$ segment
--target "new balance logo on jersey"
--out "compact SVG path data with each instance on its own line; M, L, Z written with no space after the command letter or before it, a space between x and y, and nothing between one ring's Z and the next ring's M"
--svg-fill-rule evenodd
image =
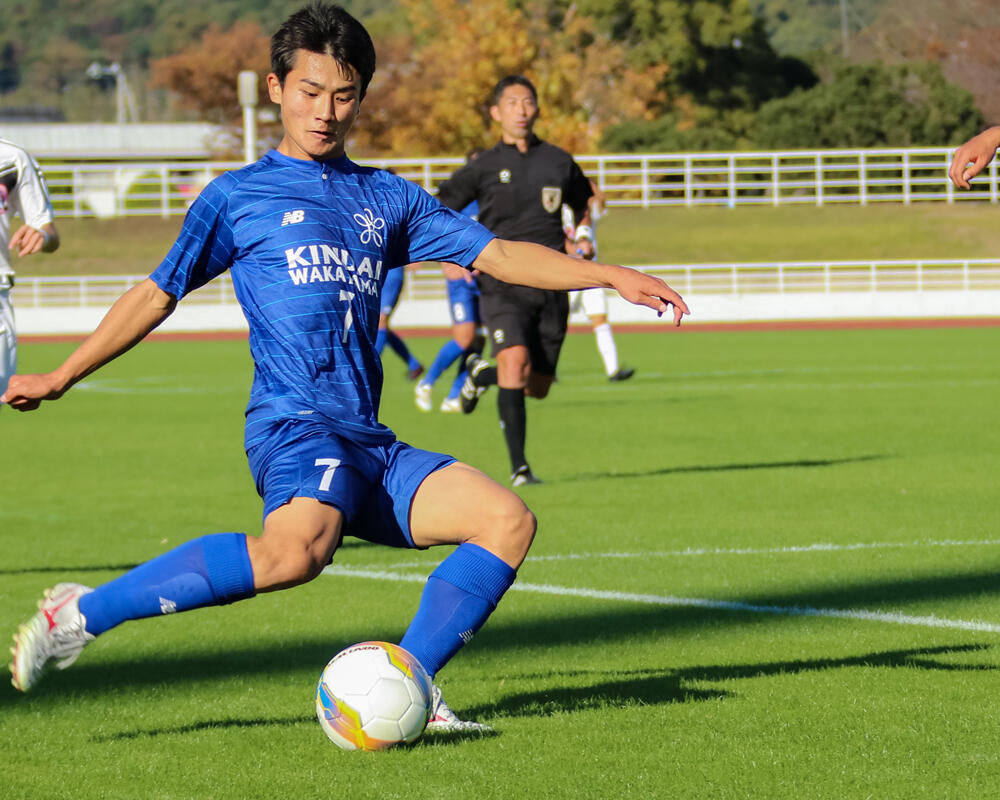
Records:
M176 602L160 596L159 598L161 614L166 614L175 613L177 610L177 606Z
M282 227L304 221L304 210L295 210L293 211L285 212L282 219L281 225Z

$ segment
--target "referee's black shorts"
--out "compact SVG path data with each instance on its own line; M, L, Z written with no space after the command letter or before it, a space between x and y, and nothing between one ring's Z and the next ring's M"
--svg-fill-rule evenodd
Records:
M527 346L533 372L554 377L561 348L567 332L569 305L567 292L547 290L498 283L492 287L483 286L480 301L480 312L491 337L493 356L509 346Z

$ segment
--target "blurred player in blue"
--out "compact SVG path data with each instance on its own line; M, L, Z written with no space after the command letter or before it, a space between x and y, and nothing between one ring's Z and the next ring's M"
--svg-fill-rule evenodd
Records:
M215 179L192 205L176 243L152 275L118 299L96 330L54 372L13 376L1 400L21 411L34 410L135 345L166 318L184 296L228 269L249 326L255 373L246 415L245 448L263 505L263 534L213 533L186 543L96 588L62 582L46 592L35 615L15 635L12 684L23 693L35 687L47 665L70 666L88 642L124 622L232 602L311 581L328 565L345 534L396 547L456 546L427 580L415 615L400 642L434 676L486 620L513 581L535 535L536 519L516 494L453 457L408 447L377 419L383 372L375 344L382 286L391 267L427 260L448 261L514 282L569 289L601 285L663 314L672 305L675 324L687 310L681 298L660 280L629 269L578 260L535 245L498 240L477 223L445 208L419 187L384 171L360 167L346 158L344 146L375 68L375 51L365 28L340 7L316 3L292 15L271 38L270 98L280 106L284 135L279 145L254 164ZM482 726L456 719L435 690L431 729L462 730Z
M401 337L389 328L389 320L397 305L403 288L405 273L403 267L389 270L384 283L381 296L381 305L376 342L376 349L380 355L387 343L407 366L407 378L414 381L423 374L424 369L421 363L411 352Z
M479 310L479 287L471 273L453 264L442 264L442 270L445 277L449 311L452 324L452 338L442 346L428 369L426 376L415 386L415 403L421 411L432 411L432 388L437 379L455 362L459 361L459 369L446 397L439 408L443 412L462 413L460 395L467 373L464 362L474 353L481 353L485 342ZM460 212L464 215L476 220L479 204L472 202ZM470 155L470 160L476 157L475 152Z

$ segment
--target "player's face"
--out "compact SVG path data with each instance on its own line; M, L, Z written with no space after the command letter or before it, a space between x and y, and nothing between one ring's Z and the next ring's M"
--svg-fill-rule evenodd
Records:
M527 139L530 135L539 111L536 99L530 89L518 84L513 84L504 89L496 105L491 107L491 115L494 120L500 123L502 138L505 143L512 144Z
M325 160L343 156L346 137L358 115L360 104L360 78L355 70L349 66L345 69L332 56L299 49L296 54L293 69L287 74L283 86L274 73L269 74L267 80L271 100L280 105L284 136L277 149L283 154L300 159Z

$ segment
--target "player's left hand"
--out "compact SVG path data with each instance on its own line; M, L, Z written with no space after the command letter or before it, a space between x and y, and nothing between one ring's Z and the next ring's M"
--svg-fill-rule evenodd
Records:
M46 238L43 232L25 224L20 227L11 237L9 246L10 252L15 252L20 256L27 256L41 251L46 242Z
M681 296L660 278L626 267L620 267L614 279L614 288L625 299L635 304L652 308L661 316L673 306L673 324L680 327L682 316L690 314L690 310Z
M35 410L41 405L42 401L59 399L65 391L64 387L60 386L51 372L46 374L16 374L11 377L5 392L0 398L0 403L4 403L19 411L30 411Z
M960 188L971 189L970 180L985 169L994 157L1000 144L1000 126L995 126L984 131L963 144L956 151L949 169L949 176L953 183Z

